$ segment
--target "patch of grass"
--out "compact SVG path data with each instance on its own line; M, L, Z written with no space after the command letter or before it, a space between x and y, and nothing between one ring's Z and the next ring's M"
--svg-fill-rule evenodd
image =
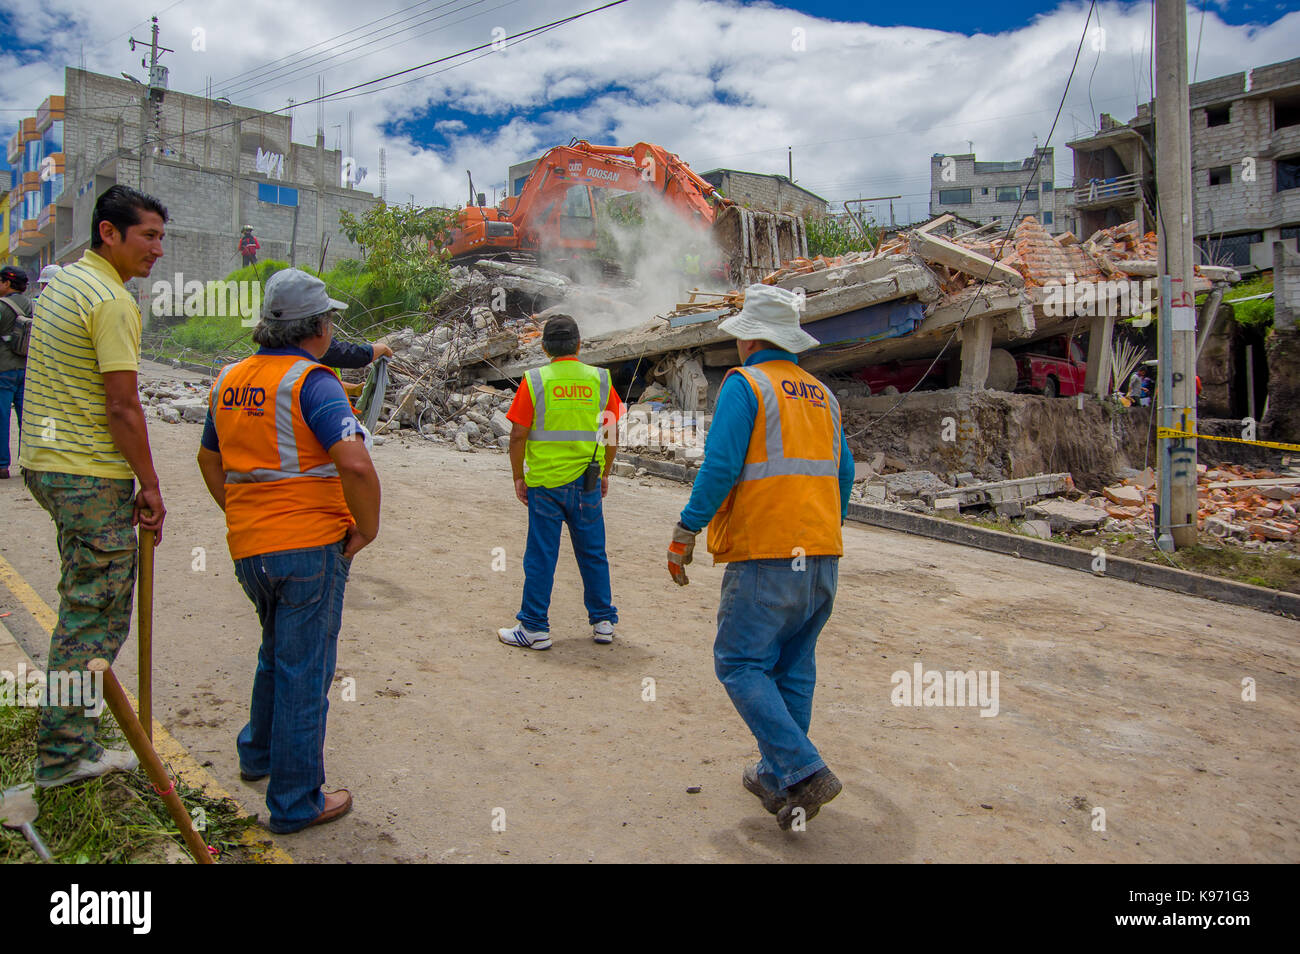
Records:
M142 769L129 773L113 773L105 777L34 792L41 814L34 825L59 863L126 863L167 861L178 850L188 858L188 851L167 810ZM32 782L39 710L31 707L0 706L0 790ZM206 827L200 834L229 861L242 855L241 832L255 822L232 803L218 800L178 783L177 792L193 818L200 808ZM37 862L37 858L20 831L0 829L0 864ZM107 711L100 718L100 739L122 748L121 736Z

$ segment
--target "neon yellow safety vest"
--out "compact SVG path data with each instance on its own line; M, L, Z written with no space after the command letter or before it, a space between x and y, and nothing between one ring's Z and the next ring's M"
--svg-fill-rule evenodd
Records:
M557 360L542 368L529 371L525 377L533 400L533 420L526 446L526 486L553 488L569 483L581 476L595 454L598 465L604 466L603 455L597 453L601 416L609 400L610 378L607 369L590 366L576 360Z

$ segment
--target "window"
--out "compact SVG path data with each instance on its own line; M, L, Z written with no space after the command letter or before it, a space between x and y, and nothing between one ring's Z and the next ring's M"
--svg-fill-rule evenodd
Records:
M1054 187L1053 182L1049 181L1043 181L1041 184L1041 190L1045 193L1053 191Z
M297 207L299 196L297 189L277 185L270 183L258 183L258 199L263 202L291 207Z
M1017 202L1020 198L1020 187L1016 186L1010 187L998 187L996 190L996 201L1001 202Z
M1209 186L1217 186L1231 184L1232 179L1231 174L1231 166L1222 166L1209 169Z
M1251 261L1250 247L1263 241L1262 232L1250 232L1209 239L1199 248L1201 264L1226 265L1234 267L1249 265Z
M944 205L970 204L972 201L972 190L968 188L966 189L961 189L939 190L939 204Z
M1274 114L1274 130L1286 127L1300 125L1300 97L1283 100L1274 100L1273 104Z
M1042 213L1042 220L1044 225L1049 225L1053 224L1053 213L1050 211L1046 211Z
M1276 160L1275 165L1275 191L1279 192L1290 189L1300 188L1300 155Z
M1227 125L1230 123L1230 104L1221 106L1207 108L1206 112L1207 120L1207 126L1212 127Z
M1026 201L1037 201L1038 196L1038 192L1036 188L1027 188L1024 193L1024 197Z
M981 195L986 197L989 193L989 189L986 187L982 188L981 189Z

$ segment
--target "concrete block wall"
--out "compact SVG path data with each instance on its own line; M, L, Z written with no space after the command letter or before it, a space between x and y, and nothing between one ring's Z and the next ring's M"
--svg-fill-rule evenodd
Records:
M1272 108L1268 98L1235 100L1230 106L1230 123L1209 127L1207 109L1192 110L1192 162L1194 229L1197 235L1251 231L1276 224L1274 170L1269 147ZM1214 186L1209 185L1210 169L1225 166L1231 168L1231 182ZM1253 166L1254 182L1245 181L1242 176Z
M817 199L781 177L732 171L725 171L718 187L723 194L740 205L756 209L794 213L807 217L825 214L827 210L826 203Z

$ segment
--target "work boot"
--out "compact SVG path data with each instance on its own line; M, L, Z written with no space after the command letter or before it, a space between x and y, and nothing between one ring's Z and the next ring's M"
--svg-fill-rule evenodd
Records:
M803 808L805 821L812 819L819 811L821 806L834 799L842 789L842 784L829 768L824 767L812 775L787 789L785 802L777 814L778 825L783 830L789 830L795 818L795 809Z
M767 788L761 781L758 774L759 762L746 766L742 778L742 783L745 788L760 799L765 810L771 814L776 815L784 804L785 800L782 793L773 791Z

